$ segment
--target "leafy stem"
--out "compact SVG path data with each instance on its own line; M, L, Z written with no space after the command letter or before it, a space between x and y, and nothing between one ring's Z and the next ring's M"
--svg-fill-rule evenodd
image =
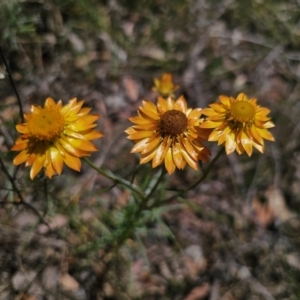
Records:
M145 197L143 192L142 192L140 188L128 181L122 178L121 178L114 174L110 171L106 169L100 168L94 165L88 158L84 157L82 159L91 167L100 174L113 181L124 186L141 197L142 199Z

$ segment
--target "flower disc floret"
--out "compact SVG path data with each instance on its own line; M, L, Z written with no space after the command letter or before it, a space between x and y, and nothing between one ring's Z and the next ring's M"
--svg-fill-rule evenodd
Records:
M46 107L41 109L37 108L32 114L27 123L29 133L32 137L42 141L50 141L54 139L59 136L63 131L65 123L63 116L60 111L57 107Z
M77 102L76 98L70 100L68 104L63 106L61 100L57 103L51 98L47 98L43 108L34 104L31 108L31 113L24 115L26 122L17 125L16 128L21 134L12 148L13 151L21 151L15 158L13 162L16 166L23 163L27 166L31 166L30 176L32 180L44 167L46 176L50 178L55 174L61 174L64 163L73 170L80 171L81 167L80 157L89 156L91 152L98 150L90 140L98 139L104 135L101 132L94 129L97 125L95 122L100 116L95 114L89 114L91 109L86 107L82 108L84 101Z
M140 153L140 163L143 164L152 161L152 167L154 168L164 163L168 173L172 174L176 168L183 169L187 164L197 170L198 168L198 161L208 161L208 157L211 152L204 146L202 142L207 139L207 130L200 129L199 126L204 119L200 119L202 111L200 108L192 109L187 107L187 103L182 95L176 101L170 97L166 99L159 97L156 105L149 101L144 101L138 111L138 115L129 119L134 125L130 127L125 131L128 135L128 139L133 140L135 144L131 152L134 153Z
M161 132L162 137L163 136L168 135L175 137L181 134L187 129L188 121L187 117L186 116L183 112L176 110L170 110L163 114L160 121L158 126Z
M232 102L231 111L231 116L233 120L242 123L249 122L254 119L255 113L255 107L248 101L237 101L233 103Z

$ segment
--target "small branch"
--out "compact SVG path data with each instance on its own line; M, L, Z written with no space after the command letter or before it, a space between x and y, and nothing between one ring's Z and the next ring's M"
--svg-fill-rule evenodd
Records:
M43 218L35 207L28 203L24 201L24 199L21 193L17 187L12 176L10 175L3 162L1 158L0 160L0 164L3 171L9 180L13 188L13 190L18 196L20 200L20 202L9 202L10 204L19 205L21 204L27 207L33 211L38 217L41 223L42 223L49 227L49 225L45 222ZM0 204L5 204L8 202L0 202Z
M113 181L117 183L121 184L126 187L130 190L134 192L143 198L144 198L144 195L142 191L136 186L128 181L118 177L110 171L108 170L104 170L95 166L88 158L84 157L81 159L86 162L86 163L100 174Z
M18 196L19 197L21 202L24 202L23 196L22 195L18 189L15 183L13 178L9 173L5 166L3 161L1 160L3 159L0 159L0 163L1 167L3 170L3 171L9 180L13 188L14 192L16 192Z
M167 204L168 203L175 199L175 198L180 197L190 190L191 190L194 188L203 181L205 180L214 164L225 150L225 147L221 147L221 148L217 154L214 158L210 163L208 167L204 170L201 177L195 182L187 188L178 192L178 193L168 198L162 202L157 202L150 206L148 209L151 209L158 206Z
M1 44L0 47L0 55L4 64L7 74L13 89L18 101L20 117L22 121L23 123L24 121L24 117L22 103L18 93L13 79L9 70L9 68L3 52L2 49Z

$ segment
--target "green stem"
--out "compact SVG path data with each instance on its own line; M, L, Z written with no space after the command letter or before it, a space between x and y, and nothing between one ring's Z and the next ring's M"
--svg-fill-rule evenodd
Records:
M116 228L112 234L103 236L99 240L94 242L90 242L81 246L77 250L77 252L82 252L87 251L90 249L96 248L103 247L104 250L108 250L108 249L116 251L121 247L126 240L133 232L136 226L136 223L140 218L143 212L148 209L147 204L150 199L157 189L162 179L166 172L162 169L160 174L157 179L154 185L146 197L144 195L133 213L129 215L127 214L121 224ZM107 177L106 174L103 174L104 171L100 169L102 174Z
M219 158L224 151L225 151L225 147L221 147L221 148L217 154L214 158L210 163L208 167L204 170L201 177L195 182L184 190L178 191L178 193L168 198L162 202L159 202L155 203L147 209L151 209L160 205L164 205L170 202L176 198L181 196L183 195L190 190L191 190L194 188L203 181L205 180L209 173L211 169L215 163Z
M225 147L221 147L219 151L212 161L211 161L209 165L203 172L201 177L193 184L186 189L181 192L184 192L179 195L179 196L192 189L198 185L200 183L205 180L209 173L211 169L215 163L219 158L225 150Z
M114 231L112 234L103 236L100 240L88 243L81 246L75 251L80 252L84 252L90 249L96 248L103 247L104 250L113 250L117 251L124 243L126 240L132 233L135 228L137 219L138 221L142 214L146 210L150 210L157 206L164 205L174 199L181 196L198 185L200 183L207 177L211 169L215 163L224 151L224 147L222 147L206 169L203 172L201 177L194 183L187 188L178 192L177 194L169 198L162 202L155 202L152 206L147 206L149 201L157 189L165 173L163 169L149 193L145 196L143 192L139 188L127 181L123 179L118 177L108 170L104 170L97 167L89 160L86 158L82 158L85 162L99 173L117 183L119 183L141 196L139 203L139 205L136 209L131 215L127 215L118 227Z
M128 181L117 176L110 171L99 168L92 163L88 158L84 157L81 159L86 162L86 163L100 174L111 180L124 186L130 190L137 194L143 199L145 198L144 194L140 189L140 188Z

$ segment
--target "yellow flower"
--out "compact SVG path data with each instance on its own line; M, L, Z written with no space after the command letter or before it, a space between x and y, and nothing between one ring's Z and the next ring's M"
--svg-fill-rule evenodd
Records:
M157 92L162 96L169 96L174 97L174 96L173 92L177 90L179 87L179 85L174 84L173 81L172 74L168 73L164 73L163 75L162 73L161 79L155 78L154 79L154 85L155 85L152 89L152 90Z
M244 93L240 93L235 100L235 98L222 95L219 98L221 102L217 102L210 105L210 108L203 109L202 113L208 117L199 127L213 130L207 139L210 141L218 141L218 145L225 143L226 154L229 154L235 151L241 155L245 150L249 157L252 155L253 147L257 148L262 154L264 151L264 139L274 141L275 139L268 129L275 126L268 116L270 110L264 107L258 106L255 98L248 99L248 98Z
M187 104L183 96L176 101L170 97L166 99L159 97L157 105L147 101L143 101L143 105L138 109L138 115L129 119L134 125L125 131L128 135L128 139L132 140L136 143L130 153L141 153L140 161L141 165L152 160L152 168L156 167L164 162L166 168L169 174L173 173L176 167L183 170L187 163L194 169L198 170L198 160L207 161L210 152L201 142L207 138L206 130L198 129L199 125L203 120L199 118L202 112L200 108L195 109L187 108Z
M51 98L47 98L45 102L44 108L37 105L32 105L30 114L23 114L26 122L17 125L16 128L22 135L16 140L15 144L12 148L13 151L22 151L14 158L13 164L18 165L26 162L26 166L31 166L30 176L32 180L40 171L44 166L46 175L50 178L55 174L61 174L64 162L69 167L80 172L81 164L80 157L89 156L91 151L97 151L97 147L89 141L102 137L102 133L93 129L98 125L94 123L100 116L96 114L89 114L91 108L82 108L84 101L77 102L76 98L70 100L68 104L63 106L61 100L57 103Z

